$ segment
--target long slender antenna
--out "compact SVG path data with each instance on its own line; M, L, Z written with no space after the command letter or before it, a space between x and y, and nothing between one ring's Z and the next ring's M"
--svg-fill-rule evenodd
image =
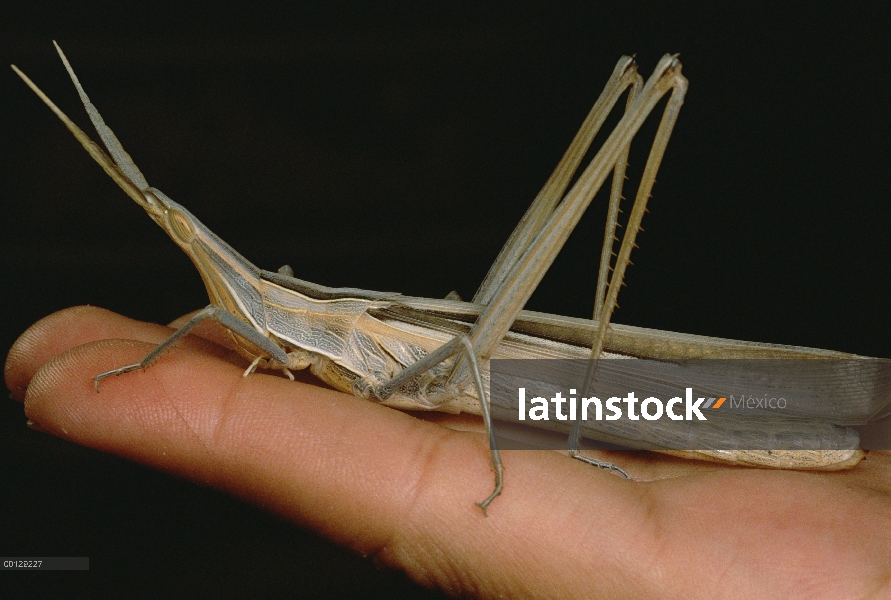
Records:
M41 100L48 106L73 134L91 156L116 183L135 201L144 208L148 202L142 192L111 158L103 152L101 148L96 144L66 115L21 71L14 65L10 66Z
M91 121L105 146L120 169L141 191L150 187L144 176L135 164L130 156L123 148L120 142L113 132L106 124L97 109L92 103L80 83L65 55L55 40L52 41L82 101Z

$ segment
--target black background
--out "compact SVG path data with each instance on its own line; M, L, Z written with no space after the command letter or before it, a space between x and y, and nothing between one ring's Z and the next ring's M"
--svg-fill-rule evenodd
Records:
M323 284L441 297L453 289L470 298L518 219L556 164L621 55L635 53L645 77L665 52L679 52L691 86L658 178L615 321L645 327L891 357L891 321L887 314L891 210L887 196L889 148L888 18L873 6L725 9L613 4L486 5L377 2L372 9L323 2L319 8L193 7L159 4L143 10L126 3L97 7L28 4L0 9L0 62L17 64L83 127L89 124L49 40L59 40L89 94L151 183L182 204L255 264L270 270L289 262L299 277ZM3 574L0 588L17 581L30 596L99 595L218 597L436 595L235 499L29 430L19 404L7 400L3 405L0 554L91 557L90 573ZM206 304L203 287L189 260L96 166L57 120L10 71L0 75L0 283L0 346L6 349L31 322L64 307L87 303L163 323ZM605 206L600 197L528 305L531 309L575 316L590 315ZM656 124L652 118L633 150L629 173L635 183Z

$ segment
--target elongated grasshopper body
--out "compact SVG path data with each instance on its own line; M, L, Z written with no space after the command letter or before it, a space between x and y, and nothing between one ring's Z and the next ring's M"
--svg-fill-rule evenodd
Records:
M216 320L226 328L233 344L250 362L246 375L258 367L290 371L305 368L338 389L401 409L424 409L481 414L489 432L495 476L495 491L479 504L483 509L502 491L502 465L493 434L486 383L490 358L596 358L608 356L655 359L717 358L854 358L847 354L823 350L727 340L609 324L655 177L688 86L676 56L665 56L645 84L632 59L623 57L560 163L511 236L471 302L454 299L427 299L349 288L328 288L295 278L289 266L272 273L256 267L212 233L186 209L149 184L89 100L60 48L56 47L109 154L100 149L19 70L13 68L62 121L115 182L185 251L200 272L211 303L138 363L95 376L96 391L103 378L145 368L205 318ZM524 306L594 196L611 174L613 181L593 321L525 311ZM837 469L854 465L864 456L861 450L824 450L803 452L707 451L683 453L694 457L767 467ZM629 146L644 120L666 94L667 101L615 261L611 259ZM625 114L573 186L569 185L608 114L627 90ZM578 455L570 445L571 454L594 465L624 473L616 466ZM597 431L582 432L596 438Z

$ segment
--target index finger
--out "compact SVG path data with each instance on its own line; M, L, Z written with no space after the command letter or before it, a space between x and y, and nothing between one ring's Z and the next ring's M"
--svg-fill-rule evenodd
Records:
M47 361L29 377L25 370L40 361L19 360L6 375L28 383L24 409L30 418L55 435L210 484L261 504L348 547L402 569L419 582L457 592L495 593L516 587L518 573L532 574L525 583L553 592L555 581L569 581L581 575L594 582L597 570L623 542L623 521L642 521L621 480L605 473L579 479L578 473L590 470L554 453L509 452L506 461L511 485L484 518L472 503L488 493L492 480L485 440L481 435L455 432L337 392L260 374L243 379L240 368L210 353L177 347L146 371L106 380L98 396L92 388L92 374L138 360L153 347L152 343L116 340L96 341L81 317L73 314L67 350ZM550 572L536 583L535 574L568 544L580 550L583 561L566 561L564 574ZM35 356L50 343L50 333L37 330L10 355ZM555 535L553 524L541 518L542 509L581 524L572 531ZM591 503L617 518L592 529L586 525ZM134 322L125 336L139 341L155 326Z

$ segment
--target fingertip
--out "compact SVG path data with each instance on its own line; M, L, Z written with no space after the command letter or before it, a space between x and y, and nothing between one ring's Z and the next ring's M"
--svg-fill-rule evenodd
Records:
M77 346L105 339L128 339L157 344L168 338L172 332L165 326L134 320L108 310L91 306L76 306L52 314L35 323L18 338L10 350L4 369L4 377L12 398L20 401L24 399L32 378L50 360ZM177 345L181 347L195 349L237 362L241 359L234 357L229 349L189 336ZM208 339L212 336L203 336Z
M113 396L107 393L103 397L95 391L93 379L88 373L101 372L95 366L102 355L120 356L125 348L135 354L144 353L149 344L126 340L99 340L71 348L51 358L38 368L30 378L23 397L25 413L29 420L35 424L33 428L68 439L80 440L84 424L92 431L101 426L102 420L96 414Z
M205 465L207 448L213 445L213 431L226 407L226 385L240 379L240 373L230 364L213 356L176 347L149 367L117 377L103 379L97 393L93 376L120 366L137 362L156 346L152 343L120 339L103 339L76 346L50 359L31 378L24 400L25 414L40 430L73 442L191 477Z
M73 333L77 334L83 331L84 325L89 326L114 314L107 310L86 305L63 309L40 319L19 336L10 349L4 367L4 379L13 399L23 401L31 378L45 363L55 356L71 347L68 341ZM78 322L82 324L72 331L73 325Z

